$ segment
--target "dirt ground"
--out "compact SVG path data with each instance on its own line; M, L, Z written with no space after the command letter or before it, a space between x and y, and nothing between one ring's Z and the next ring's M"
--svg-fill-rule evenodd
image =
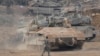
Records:
M50 55L53 56L100 56L100 51L64 51L60 52L51 52ZM25 51L11 52L13 51L0 51L0 56L41 56L41 53L39 52ZM47 56L47 53L44 55Z
M63 51L59 50L60 51L51 51L50 54L52 56L100 56L100 42L87 42L85 43L84 44L83 49L79 50L72 50L68 51L70 50ZM0 50L0 56L41 56L42 51L37 51L39 50L34 51L34 49L30 51L22 50ZM45 56L47 56L47 53L45 53Z

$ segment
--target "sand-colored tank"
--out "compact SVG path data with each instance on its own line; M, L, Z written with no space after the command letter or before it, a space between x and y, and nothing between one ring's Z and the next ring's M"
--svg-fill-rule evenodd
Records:
M44 27L44 28L37 32L37 34L41 35L39 36L44 36L49 38L50 44L51 49L56 48L60 48L66 46L74 47L75 46L79 46L79 44L82 45L82 41L86 40L85 39L84 33L83 33L72 28L58 27ZM80 44L80 42L81 42L81 43Z

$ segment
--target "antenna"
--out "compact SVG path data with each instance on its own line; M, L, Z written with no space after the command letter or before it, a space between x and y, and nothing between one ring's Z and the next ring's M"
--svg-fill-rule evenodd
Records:
M39 16L39 7L37 7L37 14L36 18L37 16L36 20L36 24L39 26L38 22ZM41 2L39 1L41 0L37 0L37 3Z

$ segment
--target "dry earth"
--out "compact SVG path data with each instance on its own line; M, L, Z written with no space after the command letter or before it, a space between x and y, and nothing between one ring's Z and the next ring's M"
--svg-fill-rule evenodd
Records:
M51 56L100 56L100 51L63 51L61 52L51 52ZM37 52L27 51L20 51L16 52L8 51L1 51L0 54L0 56L41 56L41 52ZM47 55L48 54L44 55L47 56Z

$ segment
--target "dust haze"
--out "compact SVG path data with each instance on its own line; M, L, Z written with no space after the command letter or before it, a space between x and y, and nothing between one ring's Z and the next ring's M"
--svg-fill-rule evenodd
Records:
M0 56L40 56L43 49L42 42L38 40L43 39L39 36L34 34L33 32L28 35L28 36L26 35L28 30L30 31L36 29L37 32L36 26L38 25L41 28L45 27L49 27L50 22L51 22L50 28L52 26L54 27L58 26L62 27L62 25L60 24L56 25L58 24L55 23L60 21L57 19L60 19L61 22L62 20L62 18L68 18L69 21L70 19L71 25L72 27L80 31L80 30L85 31L85 30L89 32L89 36L88 34L83 34L86 35L85 37L91 36L90 35L95 33L96 36L95 37L91 39L85 38L85 40L84 44L80 50L76 48L74 48L66 47L63 51L62 49L53 51L51 51L51 56L67 56L65 55L72 56L90 56L88 55L95 56L100 56L100 22L100 0L66 0L0 0ZM34 25L30 27L32 27L33 28L29 28L30 24L33 21L31 20L36 21ZM77 19L78 16L82 18L83 21L81 21L81 19ZM77 17L75 17L72 15L76 15L73 13L77 13L76 14ZM54 22L53 20L52 22L52 17L55 20ZM95 31L91 30L91 28L96 30ZM90 21L87 20L90 19ZM77 14L79 13L80 15ZM47 18L49 19L44 19ZM49 21L50 19L51 21ZM58 20L57 22L56 20ZM78 27L79 25L79 29ZM80 16L81 15L83 16ZM85 24L82 24L83 23ZM29 30L30 29L32 30ZM91 31L88 31L89 30Z

